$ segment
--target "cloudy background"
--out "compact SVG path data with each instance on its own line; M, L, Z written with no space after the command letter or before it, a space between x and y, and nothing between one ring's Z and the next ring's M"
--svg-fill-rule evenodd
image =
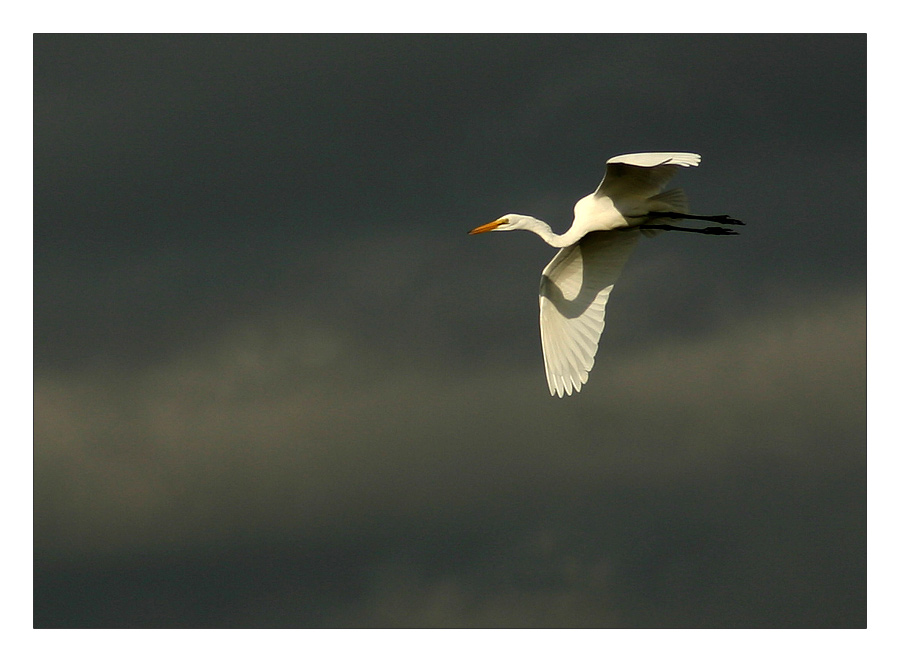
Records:
M862 627L866 626L866 42L864 36L403 36L127 37L37 35L34 44L34 625L40 627ZM561 400L548 395L536 317L539 274L554 252L530 233L466 236L466 231L507 212L530 213L564 231L574 202L597 186L606 159L621 152L699 151L704 165L678 175L698 213L727 213L748 222L739 238L668 234L640 243L613 294L595 368L582 394Z

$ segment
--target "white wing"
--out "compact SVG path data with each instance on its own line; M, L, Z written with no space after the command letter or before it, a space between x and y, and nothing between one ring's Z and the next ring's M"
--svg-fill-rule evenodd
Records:
M599 340L605 325L606 304L613 286L639 238L638 231L590 232L576 244L560 250L543 271L540 288L540 327L546 374L551 394L560 396L580 390L593 366Z
M649 198L661 192L670 179L675 175L678 167L688 167L700 165L701 156L693 153L673 153L656 152L619 155L608 160L605 176L594 195L613 198L634 197Z

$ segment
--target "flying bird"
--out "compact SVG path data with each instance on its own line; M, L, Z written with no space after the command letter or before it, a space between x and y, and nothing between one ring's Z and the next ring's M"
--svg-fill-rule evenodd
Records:
M679 152L655 152L619 155L608 160L604 177L596 191L576 202L572 226L562 235L555 234L547 223L530 216L512 213L471 230L469 235L495 231L527 230L536 234L551 246L560 249L543 271L539 291L541 336L545 370L550 393L560 397L578 392L587 381L605 323L606 304L613 287L641 234L652 236L664 231L679 231L724 236L738 234L724 225L744 225L727 215L703 216L689 214L686 194L680 189L663 190L679 168L698 166L702 158L698 154ZM699 228L673 225L680 220L701 220L720 224Z

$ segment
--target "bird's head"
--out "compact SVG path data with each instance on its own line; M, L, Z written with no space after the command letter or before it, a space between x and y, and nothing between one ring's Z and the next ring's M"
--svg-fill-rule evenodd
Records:
M530 217L516 214L508 214L496 220L470 230L468 234L478 234L493 231L506 231L520 229L524 229L528 222L534 219Z

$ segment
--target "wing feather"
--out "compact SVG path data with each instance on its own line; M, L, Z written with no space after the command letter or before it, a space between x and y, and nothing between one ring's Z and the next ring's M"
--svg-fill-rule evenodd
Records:
M580 390L593 366L599 340L605 325L605 309L611 291L624 265L639 239L639 233L635 231L590 232L578 243L560 250L542 273L540 292L540 326L546 376L551 394L560 396Z
M646 198L660 193L680 167L699 166L701 159L700 155L694 153L672 152L655 152L619 155L608 160L605 175L594 195L613 198L634 197Z

